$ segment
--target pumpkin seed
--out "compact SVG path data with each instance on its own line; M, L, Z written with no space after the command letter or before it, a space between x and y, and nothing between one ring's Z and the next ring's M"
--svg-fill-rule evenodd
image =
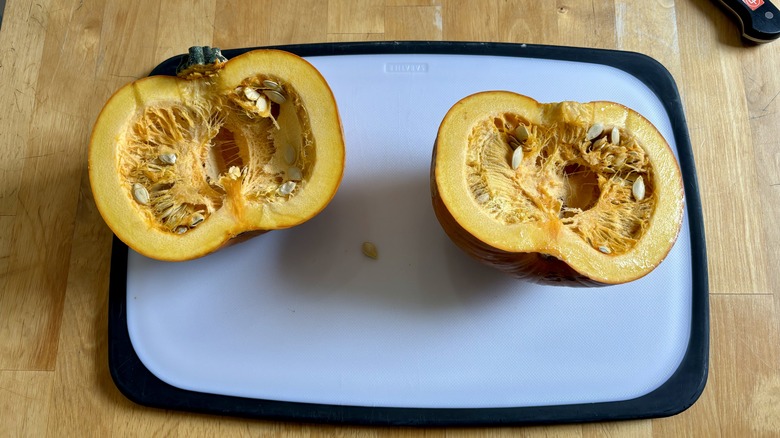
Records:
M259 95L255 102L256 107L261 114L267 112L268 108L268 103L266 99Z
M607 247L605 246L599 246L599 251L605 254L611 254L612 251Z
M142 184L138 183L134 183L132 187L132 194L134 198L139 204L144 205L148 205L150 200L149 192L147 190Z
M228 171L228 176L232 179L234 180L238 180L241 176L241 170L236 166L231 166L229 170Z
M254 88L246 87L243 91L246 98L252 101L257 101L260 97L260 93L253 89Z
M645 185L642 176L639 176L635 181L632 186L632 193L634 197L637 201L642 201L645 196Z
M476 199L478 203L482 204L487 203L490 199L490 197L488 193L483 193L476 198Z
M179 226L175 228L174 231L177 234L183 234L188 231L188 227L184 226Z
M270 80L263 80L262 84L265 87L275 91L279 92L283 91L280 85L274 81Z
M617 127L613 127L611 131L611 143L615 145L618 145L620 141L620 133L618 128Z
M378 251L375 244L367 241L362 243L361 248L362 252L365 256L375 260L378 259Z
M177 158L176 154L172 153L162 153L158 158L161 163L168 165L172 165L176 163Z
M512 155L512 159L511 166L513 170L516 170L520 165L522 161L523 157L523 152L522 148L516 148Z
M596 151L601 149L607 142L606 138L602 138L592 143L591 147L591 151L592 150Z
M277 91L273 90L263 90L263 94L264 94L273 102L282 105L285 101L286 103L286 98L282 94Z
M198 213L196 213L191 216L189 226L191 227L195 227L205 220L205 218L202 214Z
M291 194L294 189L295 189L297 185L295 181L287 181L280 186L278 190L279 194L286 196L287 195Z
M590 141L596 138L602 134L604 129L603 125L602 124L597 122L590 127L586 135L586 140Z
M529 133L527 127L523 124L519 124L514 131L514 136L520 143L524 142L528 139L529 135Z
M165 209L160 216L161 219L166 219L173 214L173 212L179 209L180 208L175 205L171 205L171 206Z

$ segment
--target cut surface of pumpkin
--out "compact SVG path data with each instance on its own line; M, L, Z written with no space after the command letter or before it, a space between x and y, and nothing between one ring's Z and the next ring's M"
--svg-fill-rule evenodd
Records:
M639 113L614 102L565 102L542 104L529 97L506 91L491 91L468 96L453 106L441 122L434 148L431 171L431 186L434 211L445 232L460 247L475 258L516 276L538 282L593 285L626 283L648 274L664 259L676 240L683 220L684 195L680 170L672 151L660 132Z
M344 141L337 105L327 82L311 64L296 55L279 50L263 49L248 52L227 61L216 48L193 47L175 76L150 76L124 86L106 103L95 124L89 148L89 177L96 204L106 223L125 244L142 254L159 260L187 260L203 256L228 244L266 231L291 227L311 219L328 204L338 189L344 169Z

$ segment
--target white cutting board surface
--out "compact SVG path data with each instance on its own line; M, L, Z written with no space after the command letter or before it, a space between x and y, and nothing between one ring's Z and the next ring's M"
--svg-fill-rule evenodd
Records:
M625 400L641 396L663 384L679 366L689 342L691 312L690 236L686 217L680 237L666 260L648 276L626 285L591 289L541 286L510 278L469 258L446 237L431 210L429 172L432 147L440 120L456 101L475 92L494 89L513 90L544 102L606 100L619 102L640 112L659 128L676 152L670 121L657 97L635 77L613 67L561 61L504 57L456 55L354 55L308 58L329 81L341 111L348 155L343 182L331 204L319 216L293 229L271 232L195 261L180 263L157 262L130 251L127 272L127 321L132 344L143 364L165 383L187 390L271 400L386 407L521 407ZM361 254L361 242L373 241L379 249L379 260L370 260Z

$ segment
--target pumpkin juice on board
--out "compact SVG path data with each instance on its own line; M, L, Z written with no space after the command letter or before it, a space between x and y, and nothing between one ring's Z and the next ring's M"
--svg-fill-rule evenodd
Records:
M150 76L128 84L114 94L100 113L93 130L89 151L89 177L96 204L106 223L125 244L142 254L160 260L188 260L208 254L230 243L270 230L292 227L311 219L328 204L338 189L344 169L345 149L341 124L334 96L324 78L311 64L296 55L278 50L253 50L227 61L216 48L193 46L175 76Z
M683 220L684 194L680 169L671 149L659 131L645 118L633 110L612 102L566 102L542 104L529 97L505 91L489 91L468 96L454 105L443 119L436 138L431 167L431 188L434 211L444 231L463 250L477 259L515 276L542 283L581 285L619 284L637 279L651 272L666 256L675 242Z

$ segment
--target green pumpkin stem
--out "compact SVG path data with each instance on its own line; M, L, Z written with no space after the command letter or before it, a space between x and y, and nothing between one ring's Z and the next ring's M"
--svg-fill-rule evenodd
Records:
M194 79L211 76L217 73L227 61L227 57L223 56L219 48L207 46L193 46L189 48L189 54L183 57L177 69L177 76L186 79Z

